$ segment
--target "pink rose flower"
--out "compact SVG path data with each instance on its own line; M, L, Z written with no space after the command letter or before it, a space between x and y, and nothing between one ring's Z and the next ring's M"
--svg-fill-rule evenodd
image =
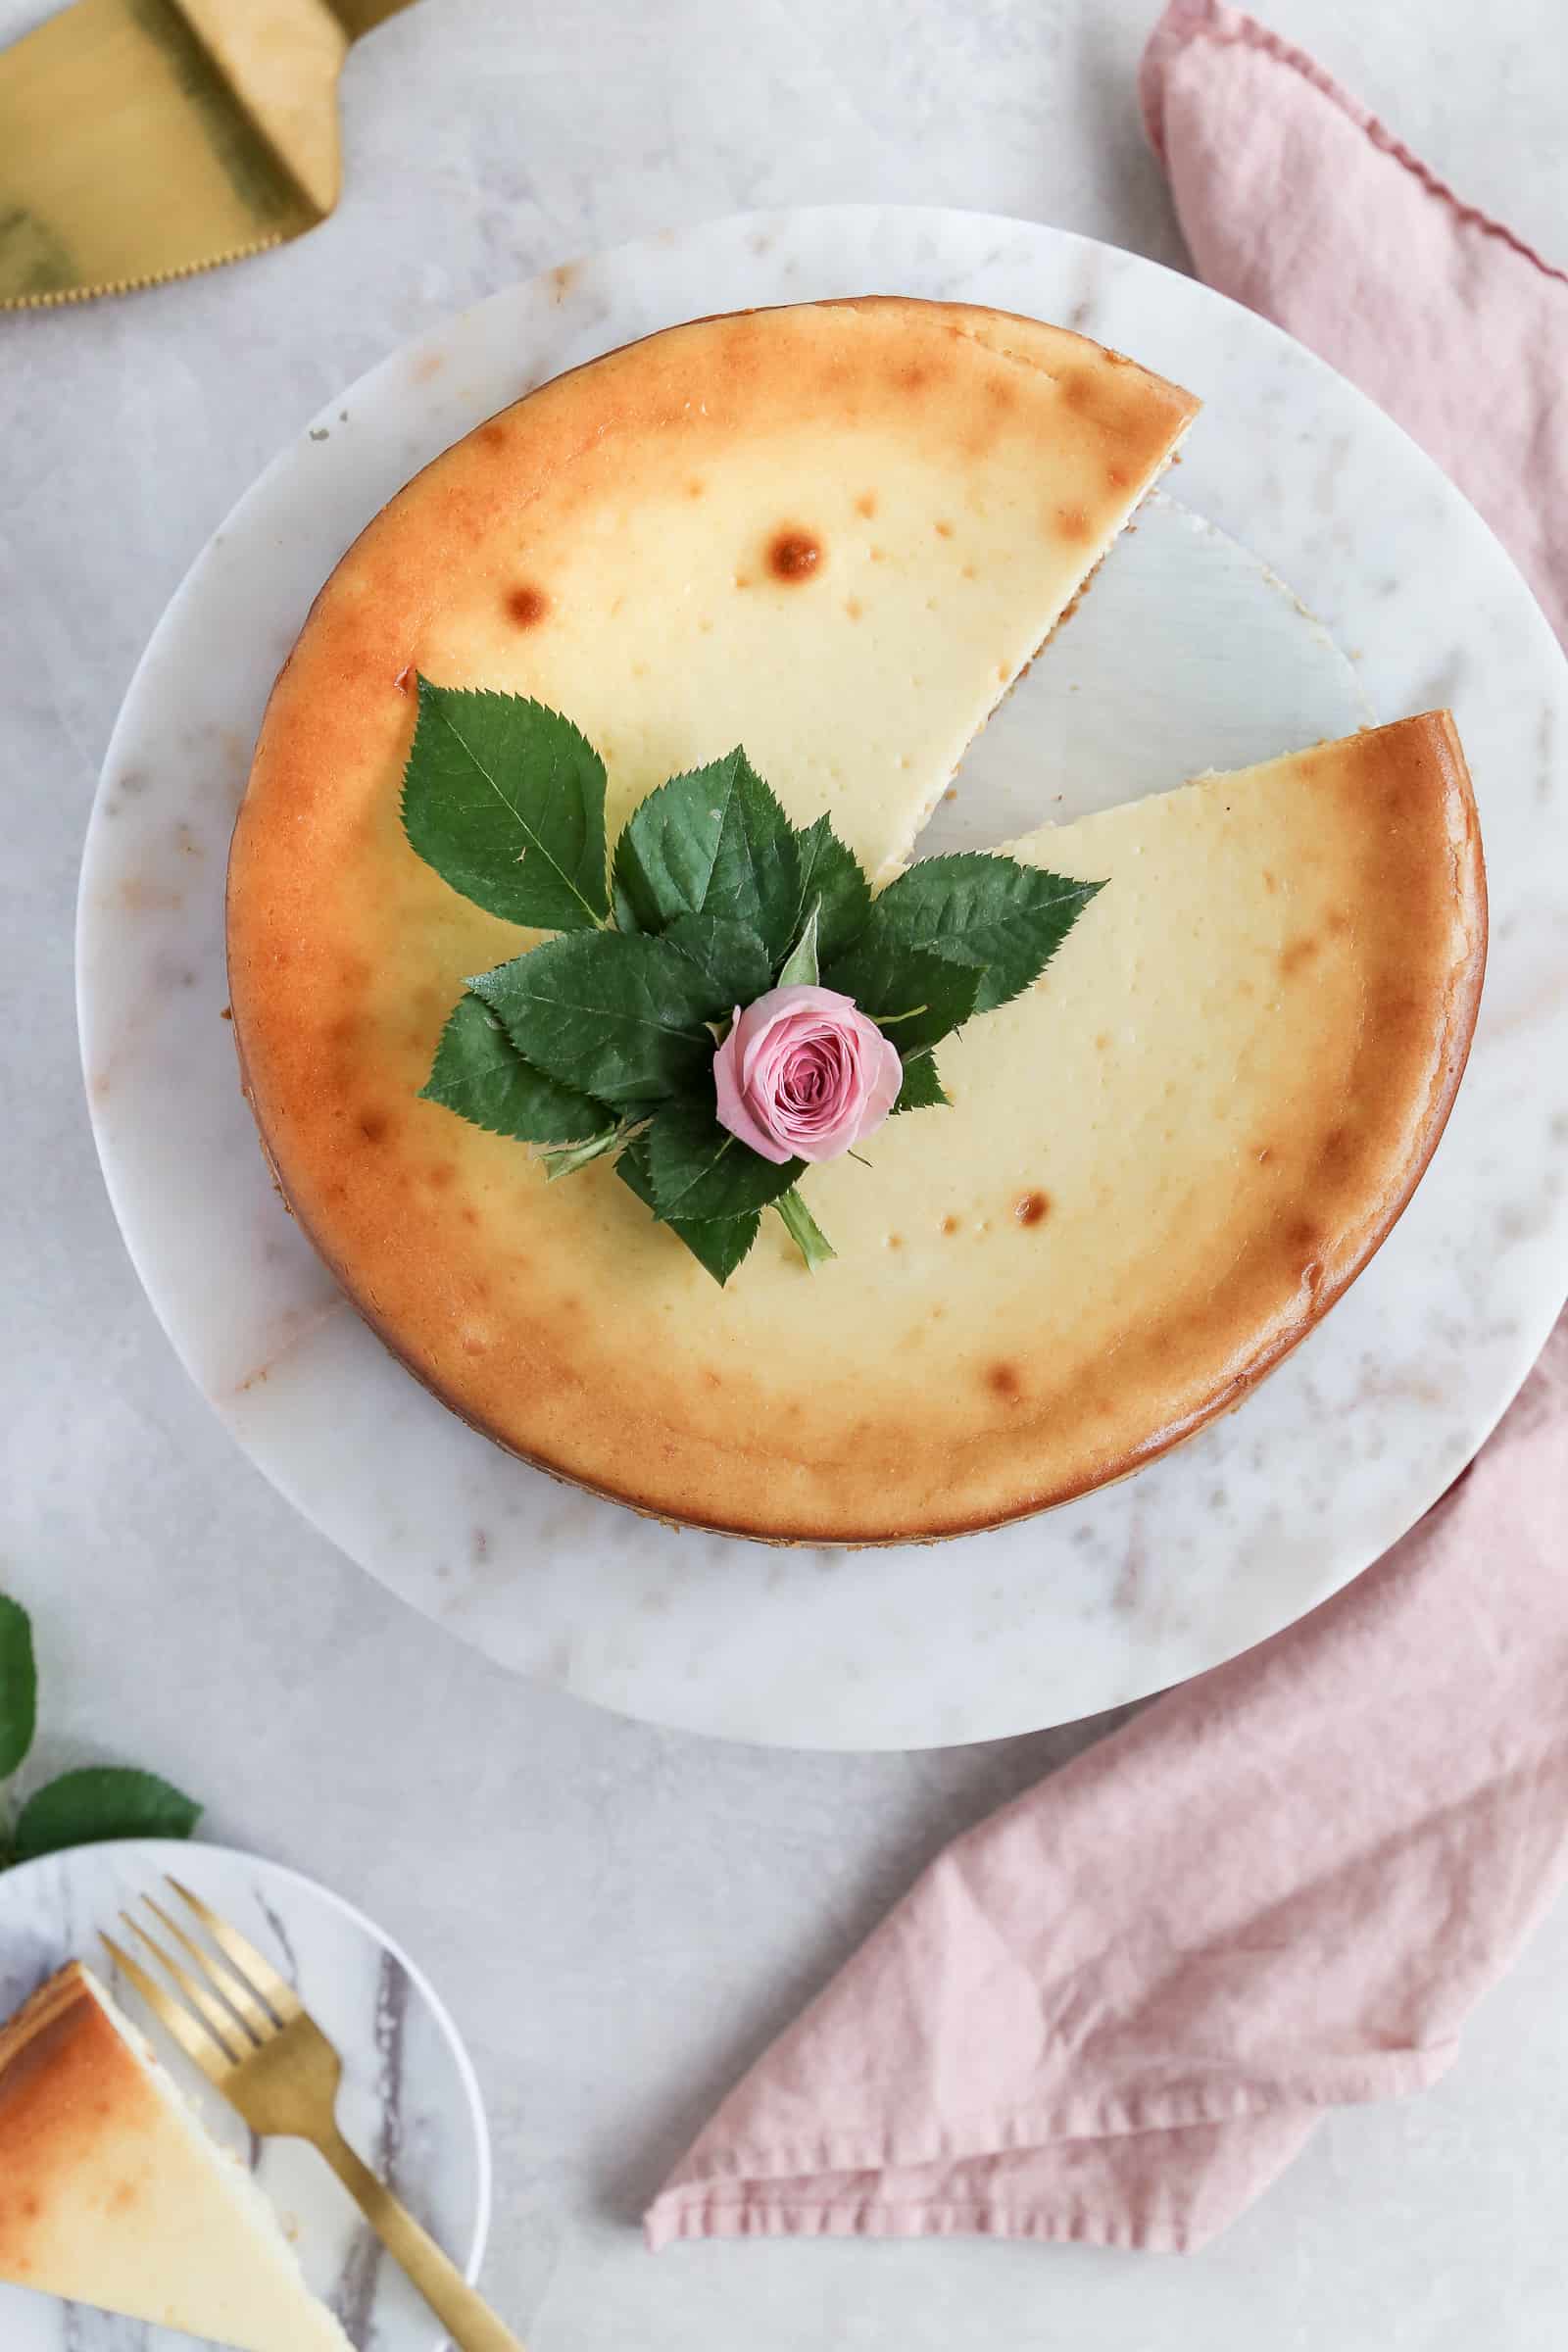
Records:
M775 988L736 1014L731 1031L713 1057L718 1121L750 1149L777 1165L795 1157L817 1162L838 1156L884 1123L900 1091L904 1072L897 1049L849 997L817 985L798 984Z

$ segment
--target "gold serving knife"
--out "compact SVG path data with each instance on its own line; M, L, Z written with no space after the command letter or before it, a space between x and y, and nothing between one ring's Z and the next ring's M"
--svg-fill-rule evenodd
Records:
M0 310L42 307L144 287L268 250L319 223L335 207L342 177L335 85L353 39L410 4L409 0L78 0L0 54Z

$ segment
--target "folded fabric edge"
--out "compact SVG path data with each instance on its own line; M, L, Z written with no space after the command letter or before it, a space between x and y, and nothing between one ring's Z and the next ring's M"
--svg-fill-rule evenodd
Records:
M1308 55L1251 18L1223 4L1223 0L1171 0L1147 42L1138 73L1138 95L1148 141L1163 168L1167 162L1164 139L1165 75L1181 52L1200 38L1219 46L1244 45L1258 51L1295 73L1339 109L1370 141L1401 166L1452 212L1457 220L1500 241L1549 278L1568 284L1568 271L1554 267L1504 223L1464 201L1376 117Z
M702 2139L675 2170L644 2216L645 2243L655 2252L681 2238L764 2235L910 2237L926 2234L969 2234L1100 2244L1148 2251L1190 2252L1218 2233L1230 2216L1202 2228L1160 2224L1117 2226L1102 2214L1054 2212L918 2196L900 2205L878 2190L844 2199L826 2185L832 2179L1009 2155L1085 2140L1117 2141L1206 2128L1242 2127L1296 2113L1303 2138L1330 2108L1413 2095L1443 2077L1458 2053L1456 2038L1420 2049L1392 2050L1331 2070L1327 2081L1250 2085L1216 2095L1103 2106L1088 2124L1082 2106L1064 2111L1023 2111L1002 2122L974 2123L958 2144L946 2132L941 2146L896 2151L884 2140L849 2135L763 2152L739 2148L707 2150ZM809 2194L813 2179L824 2183L818 2195Z
M1128 2251L1182 2253L1194 2251L1219 2232L1223 2223L1202 2231L1162 2225L1140 2230L1086 2213L1057 2214L978 2204L932 2203L890 2209L869 2196L846 2203L785 2203L772 2196L732 2203L706 2198L691 2199L676 2189L662 2193L644 2219L645 2243L655 2254L677 2242L721 2237L863 2237L903 2240L928 2236L974 2235L1024 2241L1085 2244Z

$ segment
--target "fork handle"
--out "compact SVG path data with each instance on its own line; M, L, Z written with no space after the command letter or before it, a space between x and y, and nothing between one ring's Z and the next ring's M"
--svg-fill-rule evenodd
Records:
M428 2234L339 2133L333 2132L314 2142L360 2207L367 2221L428 2303L460 2352L525 2352L520 2340L512 2333Z

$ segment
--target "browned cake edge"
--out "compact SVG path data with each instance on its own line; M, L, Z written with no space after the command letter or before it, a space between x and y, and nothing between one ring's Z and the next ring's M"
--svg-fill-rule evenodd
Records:
M129 2110L157 2098L95 1994L82 1964L74 1961L50 1978L0 2030L0 2277L27 2284L36 2260L36 2229L44 2218L51 2183L89 2161L104 2130L123 2126Z

